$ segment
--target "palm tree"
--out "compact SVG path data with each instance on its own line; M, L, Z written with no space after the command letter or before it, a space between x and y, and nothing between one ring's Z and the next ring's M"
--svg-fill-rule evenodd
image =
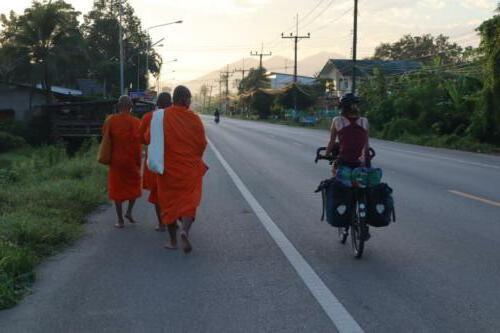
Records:
M34 1L31 7L26 9L23 15L17 16L11 13L9 18L2 16L2 23L5 29L0 36L0 43L12 50L10 54L31 65L32 80L41 84L46 93L48 102L50 98L51 86L55 78L59 78L63 82L68 80L65 76L71 75L84 57L83 39L79 30L77 18L80 13L75 11L73 7L62 0L50 1Z

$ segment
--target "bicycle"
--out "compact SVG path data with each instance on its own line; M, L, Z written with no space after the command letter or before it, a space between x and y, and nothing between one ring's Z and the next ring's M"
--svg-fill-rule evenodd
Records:
M345 227L338 227L338 236L341 243L345 244L349 235L349 230L351 230L351 242L353 253L355 258L360 259L363 254L365 246L365 241L367 241L369 237L367 218L367 199L366 188L355 182L353 182L352 191L353 189L353 211L349 226ZM316 152L315 164L320 160L328 160L331 166L338 159L338 150L334 151L331 155L327 156L321 154L322 151L326 151L326 147L319 147ZM368 159L368 166L370 165L370 161L376 154L374 150L370 147Z

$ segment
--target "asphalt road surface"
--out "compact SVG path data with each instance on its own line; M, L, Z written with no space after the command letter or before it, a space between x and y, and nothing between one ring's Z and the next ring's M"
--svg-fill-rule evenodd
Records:
M378 154L373 164L384 169L384 179L394 188L398 221L386 228L373 230L362 260L354 260L349 247L338 243L335 229L320 221L321 197L313 192L320 181L330 176L328 163L314 165L313 160L316 147L326 144L328 133L324 131L224 119L216 126L210 118L204 118L210 144L205 157L210 169L205 179L203 203L192 233L193 252L189 255L161 248L165 235L153 231L155 219L152 207L143 199L137 205L136 216L140 224L116 231L114 212L109 206L90 216L87 235L73 247L42 265L32 293L17 307L0 313L0 332L356 332L499 332L500 326L500 157L491 156L378 141L371 142Z

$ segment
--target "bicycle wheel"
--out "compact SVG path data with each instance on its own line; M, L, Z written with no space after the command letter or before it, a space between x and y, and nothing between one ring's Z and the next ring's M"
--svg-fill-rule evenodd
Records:
M338 227L338 237L341 244L345 244L348 236L348 231L349 229L345 227Z
M360 210L360 203L356 203L356 208L351 229L351 239L352 247L355 258L359 259L363 256L365 238L364 235L365 219L362 215L367 213L363 210L366 208L362 207Z

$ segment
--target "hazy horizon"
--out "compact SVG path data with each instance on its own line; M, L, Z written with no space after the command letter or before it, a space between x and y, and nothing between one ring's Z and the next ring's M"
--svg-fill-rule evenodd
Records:
M352 37L352 0L293 0L215 0L209 1L129 0L144 28L176 20L184 20L183 24L150 30L153 41L165 37L164 47L156 49L166 62L162 69L161 81L170 84L195 79L245 57L250 57L250 51L260 50L263 41L264 51L289 58L293 58L293 46L291 40L281 40L281 32L288 34L294 29L295 14L299 13L300 34L311 33L311 38L301 41L299 47L299 60L324 51L350 57ZM479 39L474 30L481 22L493 15L497 0L380 0L376 3L359 0L359 39L358 50L360 58L372 55L374 48L382 42L392 42L407 34L420 35L426 33L447 35L453 41L465 46L469 45L476 46ZM31 0L19 0L15 2L0 2L0 13L6 14L11 10L20 13L31 4ZM85 15L92 7L93 0L65 0ZM178 63L167 63L177 57Z

